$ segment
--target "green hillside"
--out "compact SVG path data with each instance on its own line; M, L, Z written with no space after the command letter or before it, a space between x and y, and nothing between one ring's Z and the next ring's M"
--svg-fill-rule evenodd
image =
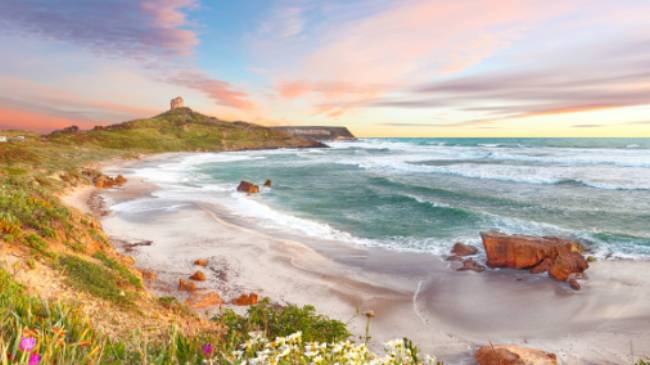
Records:
M56 132L47 137L52 142L68 144L104 147L104 148L137 150L145 152L195 151L222 151L246 149L262 149L288 147L323 147L321 143L293 136L281 131L261 126L243 122L227 122L195 112L188 108L178 108L166 112L152 118L135 120L106 127L98 127L89 131L82 131Z

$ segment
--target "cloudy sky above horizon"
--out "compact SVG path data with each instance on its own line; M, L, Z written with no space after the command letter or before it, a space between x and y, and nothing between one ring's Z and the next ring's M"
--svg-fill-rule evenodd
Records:
M0 65L0 127L45 131L75 124L84 128L158 114L167 108L170 98L181 95L192 109L227 120L245 120L266 125L345 125L361 136L650 136L650 0L581 0L559 1L488 0L429 0L287 1L129 0L85 1L3 0L0 4L0 41L4 45Z

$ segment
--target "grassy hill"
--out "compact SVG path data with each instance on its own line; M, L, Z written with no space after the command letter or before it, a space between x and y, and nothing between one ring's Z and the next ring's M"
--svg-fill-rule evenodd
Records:
M263 149L287 147L291 148L316 147L324 147L320 143L293 136L278 130L244 122L227 122L195 112L188 108L177 108L151 118L135 120L106 127L97 127L93 130L80 132L54 132L46 138L53 142L67 144L96 146L115 149L127 149L151 152L188 151L223 151L247 149Z

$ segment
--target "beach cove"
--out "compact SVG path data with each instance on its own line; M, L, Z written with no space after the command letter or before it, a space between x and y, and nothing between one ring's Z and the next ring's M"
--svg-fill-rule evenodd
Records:
M159 155L140 161L106 168L105 173L125 175L129 181L121 190L106 190L101 193L110 214L103 218L104 230L116 241L134 242L151 241L151 245L139 247L130 253L136 260L136 266L156 271L159 279L153 288L156 292L184 296L175 290L179 279L191 275L196 269L192 263L199 258L208 258L208 280L200 285L219 291L228 300L245 293L254 292L280 302L315 305L320 312L349 323L354 335L363 335L365 320L362 313L371 309L376 314L370 326L374 345L399 335L411 338L426 351L452 364L471 363L475 346L490 343L515 343L557 353L563 364L628 363L650 351L650 315L646 305L650 300L650 281L642 275L649 266L645 259L607 258L607 253L588 270L589 279L581 292L574 292L565 285L541 276L509 270L489 270L483 273L459 272L444 259L449 247L427 253L411 249L400 251L378 245L354 244L347 236L323 235L316 237L298 230L278 229L256 217L240 214L227 204L235 193L236 184L196 185L165 173L171 164L177 170L179 161L199 158L238 159L238 153L176 154ZM179 182L195 191L180 195L167 185ZM278 190L295 182L274 178ZM257 181L267 178L264 171L258 171ZM274 187L262 193L272 195ZM270 153L283 154L282 149ZM479 240L479 229L474 237Z

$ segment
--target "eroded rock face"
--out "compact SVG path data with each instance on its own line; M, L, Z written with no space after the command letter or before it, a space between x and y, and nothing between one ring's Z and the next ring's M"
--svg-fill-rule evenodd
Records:
M553 260L553 262L548 271L550 276L560 281L566 281L570 278L572 274L576 274L583 273L589 266L588 262L581 254L574 252L564 254L560 255Z
M248 306L257 304L258 300L258 295L255 293L251 293L249 294L243 294L238 297L231 302L234 304L240 306Z
M194 293L186 300L185 304L192 308L197 309L208 309L225 303L219 294L215 292L208 292L206 293Z
M475 355L478 365L557 365L557 355L540 350L511 345L488 345L480 348Z
M458 256L467 256L474 255L478 253L478 249L476 247L469 245L461 243L463 242L458 242L456 243L455 243L451 251L453 255Z
M237 191L246 193L251 194L259 193L260 189L259 186L254 184L247 181L241 181L237 188Z
M170 110L174 110L175 109L184 107L184 101L182 97L178 96L178 97L171 99L170 104Z
M497 232L483 232L481 234L487 257L487 265L491 267L500 267L520 269L525 269L532 268L538 265L545 259L549 257L554 258L562 254L567 254L573 252L579 253L584 251L580 243L555 237L540 237L520 235L509 235Z

